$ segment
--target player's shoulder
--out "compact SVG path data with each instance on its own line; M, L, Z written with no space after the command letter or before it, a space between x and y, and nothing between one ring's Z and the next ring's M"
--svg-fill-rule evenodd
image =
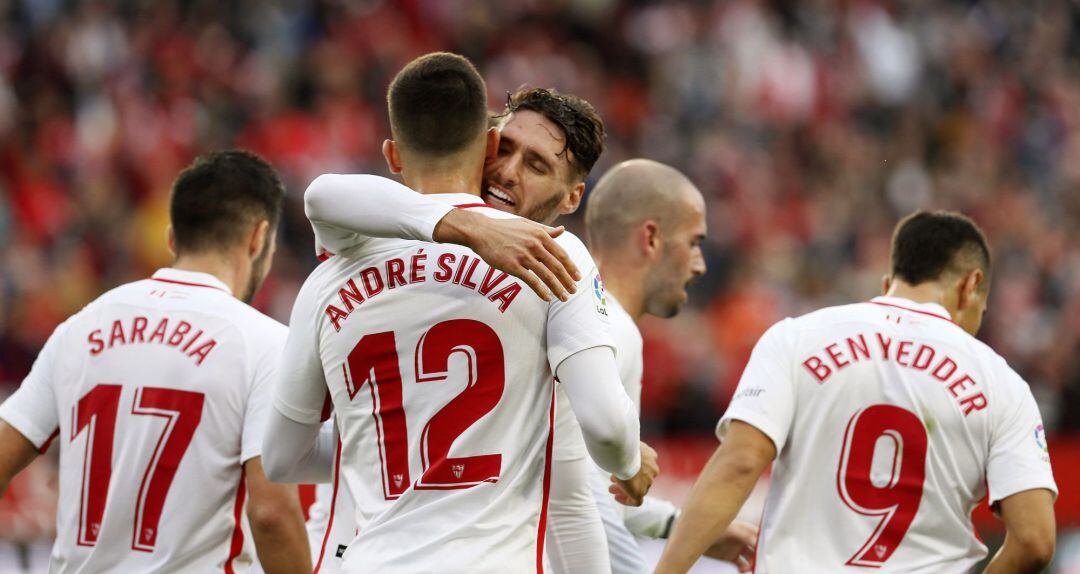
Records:
M580 261L585 260L592 262L592 257L583 241L577 235L567 230L554 239L561 246L574 261L580 265Z

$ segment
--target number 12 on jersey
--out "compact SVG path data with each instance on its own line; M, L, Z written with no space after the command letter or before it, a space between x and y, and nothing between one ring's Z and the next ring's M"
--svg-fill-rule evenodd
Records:
M462 353L467 358L467 387L434 415L425 425L420 440L421 476L415 485L416 489L441 490L468 488L486 482L497 482L501 471L501 453L449 458L450 448L458 437L493 409L501 399L505 384L504 352L498 336L489 326L474 320L458 319L441 322L431 327L419 340L414 357L417 383L441 382L447 380L449 358L454 353ZM363 336L348 355L347 364L342 366L349 398L353 400L366 382L370 393L381 461L384 496L389 500L396 499L412 485L409 461L409 443L402 382L394 332L382 332Z
M845 504L859 514L882 518L870 537L848 561L846 565L876 568L882 566L892 555L902 541L918 512L924 489L926 459L928 444L927 433L921 420L912 412L895 406L879 404L858 411L848 423L837 475L837 487ZM875 466L875 455L891 453L891 460L878 460Z

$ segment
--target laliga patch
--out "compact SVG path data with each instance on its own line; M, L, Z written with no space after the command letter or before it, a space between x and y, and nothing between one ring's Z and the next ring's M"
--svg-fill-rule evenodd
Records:
M592 283L592 291L594 299L594 306L597 314L607 317L608 316L606 296L603 283L598 271L594 275Z
M1045 430L1043 424L1039 424L1035 427L1034 434L1036 444L1042 452L1048 454L1048 447Z

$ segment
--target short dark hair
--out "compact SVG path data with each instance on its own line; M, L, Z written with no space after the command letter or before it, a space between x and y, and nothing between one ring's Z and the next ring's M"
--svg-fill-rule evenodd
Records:
M281 217L285 189L277 174L270 164L256 154L241 150L229 150L210 153L199 157L179 174L173 185L170 208L170 216L177 254L204 252L222 248L241 240L249 225L265 220L269 222L271 230L276 229Z
M570 152L569 159L577 174L582 179L586 178L603 151L605 134L603 122L592 105L588 101L573 95L558 93L555 89L533 88L523 88L509 95L504 115L520 110L534 111L561 127L566 136L566 143L562 153Z
M892 242L892 276L912 285L937 280L947 273L963 274L974 268L980 268L988 275L990 271L991 258L987 242L983 233L971 219L959 213L944 211L918 211L900 220L894 232Z
M473 64L463 56L444 52L436 52L414 59L396 75L389 87L387 97L391 127L395 139L409 149L427 155L444 155L461 151L487 128L488 116L486 86Z

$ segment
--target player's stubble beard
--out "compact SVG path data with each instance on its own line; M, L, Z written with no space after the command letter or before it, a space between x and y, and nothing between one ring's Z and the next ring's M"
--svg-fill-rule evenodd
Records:
M528 210L528 212L518 214L527 219L547 225L551 225L559 216L558 207L569 193L569 189L557 194Z
M267 239L264 243L260 252L252 262L251 269L246 288L241 299L244 303L250 304L261 287L269 272L270 264L271 244L271 240Z

